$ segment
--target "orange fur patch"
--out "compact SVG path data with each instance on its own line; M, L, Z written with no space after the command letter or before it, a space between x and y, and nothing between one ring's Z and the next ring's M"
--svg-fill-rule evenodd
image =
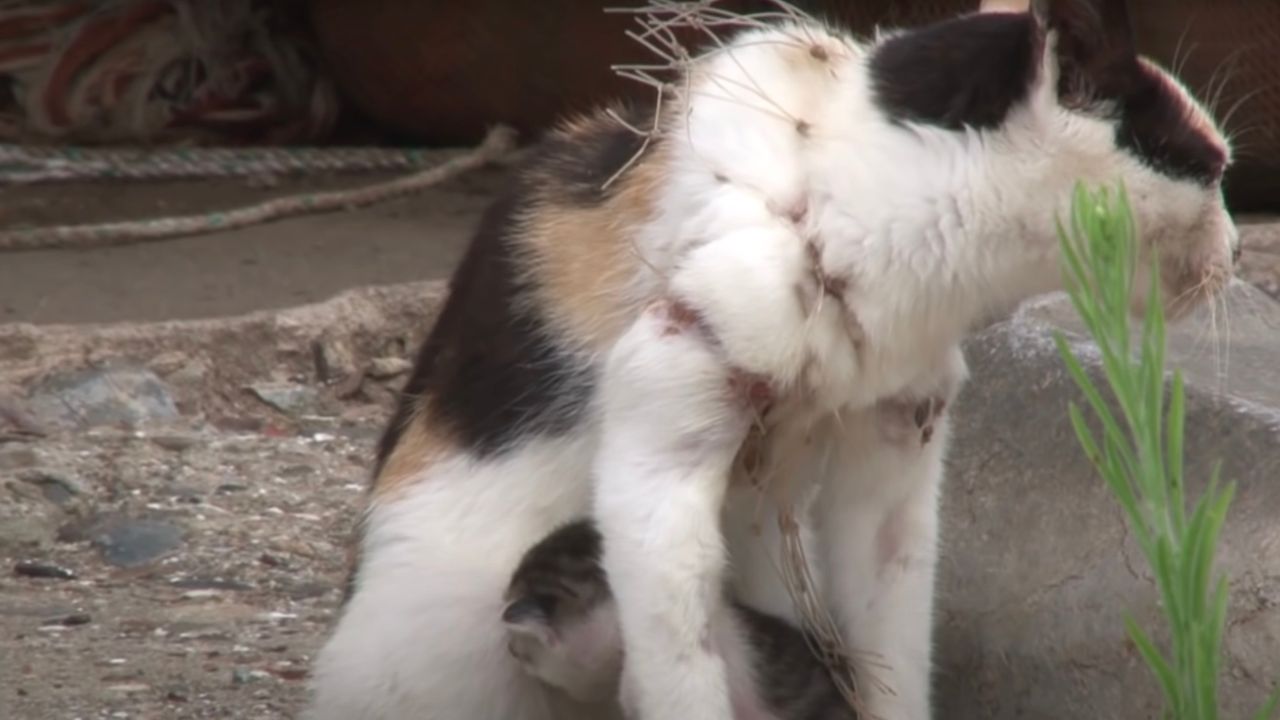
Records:
M370 501L374 503L386 500L411 483L412 479L421 475L423 471L452 448L453 444L444 429L433 425L425 408L421 408L410 420L372 485Z
M538 301L538 309L562 334L562 339L590 350L602 350L620 334L639 311L639 303L629 292L631 283L643 266L630 235L649 219L659 180L660 150L651 147L637 160L635 165L616 180L606 201L593 207L555 201L555 188L548 190L525 220L520 242Z

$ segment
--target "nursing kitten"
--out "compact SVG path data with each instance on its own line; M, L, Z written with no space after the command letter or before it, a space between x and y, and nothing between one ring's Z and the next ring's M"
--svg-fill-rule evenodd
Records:
M773 521L793 506L820 597L851 649L866 714L888 720L931 718L932 616L940 487L950 399L966 377L959 343L978 321L1061 285L1055 218L1067 211L1074 182L1126 183L1145 254L1159 252L1159 276L1137 284L1158 281L1173 317L1217 294L1230 276L1236 235L1219 186L1231 153L1213 121L1169 74L1134 53L1123 3L1106 0L1047 0L1033 13L979 13L863 41L815 22L761 19L692 63L661 103L660 131L645 143L648 112L596 113L551 133L484 218L421 352L383 441L363 521L352 594L313 669L312 719L555 720L592 717L589 708L565 706L508 654L500 598L524 551L560 524L585 515L596 519L626 655L622 681L643 720L731 720L728 659L706 638L724 608L724 582L745 605L797 623L790 595L778 572L784 535Z
M601 561L603 540L591 520L579 520L558 528L527 551L513 575L504 597L507 603L502 619L509 632L509 649L530 674L586 703L617 700L624 655L617 612ZM728 603L724 612L712 622L713 632L710 640L725 658L735 720L853 720L857 718L800 631L784 621L736 603Z

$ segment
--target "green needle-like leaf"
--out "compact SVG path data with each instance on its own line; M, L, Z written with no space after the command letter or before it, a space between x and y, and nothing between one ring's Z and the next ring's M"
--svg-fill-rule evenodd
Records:
M1216 466L1206 492L1188 508L1184 479L1185 387L1181 374L1174 371L1167 399L1165 385L1166 328L1160 291L1158 258L1153 255L1141 330L1134 346L1130 332L1130 315L1138 258L1138 234L1123 185L1113 194L1104 189L1092 192L1077 183L1067 226L1058 221L1064 279L1073 305L1098 348L1101 370L1118 412L1108 402L1060 332L1054 339L1068 374L1084 396L1087 408L1101 424L1101 434L1093 433L1080 406L1070 402L1067 413L1080 445L1123 509L1131 531L1151 567L1169 631L1169 653L1163 656L1148 634L1130 618L1124 620L1127 631L1158 682L1166 702L1166 716L1178 720L1217 720L1221 648L1229 596L1227 580L1213 572L1215 551L1234 496L1234 485L1220 486ZM1254 720L1268 720L1280 703L1279 689Z

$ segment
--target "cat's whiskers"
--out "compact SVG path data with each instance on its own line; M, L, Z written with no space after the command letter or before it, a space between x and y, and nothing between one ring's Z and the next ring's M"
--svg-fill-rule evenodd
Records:
M1211 116L1217 117L1220 104L1223 94L1234 77L1233 73L1237 68L1240 59L1249 46L1241 44L1220 61L1212 73L1206 85L1207 107Z
M1187 53L1184 57L1182 53L1186 39L1194 21L1196 13L1192 13L1194 14L1187 20L1176 44L1171 65L1173 74L1180 77L1187 61L1189 60L1194 49L1197 45L1194 43L1187 47Z
M1235 100L1219 122L1219 125L1225 128L1229 128L1232 120L1237 112L1249 101L1253 100L1260 94L1274 89L1276 86L1272 84L1270 85L1260 85L1245 93Z

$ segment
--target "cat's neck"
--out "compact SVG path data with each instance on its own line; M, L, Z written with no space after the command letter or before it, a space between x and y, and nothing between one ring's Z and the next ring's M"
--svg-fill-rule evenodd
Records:
M1095 159L1067 153L1045 154L1044 145L1067 147L1065 132L1107 132L1105 127L1081 127L1061 112L1035 112L1030 105L1011 114L1008 124L996 130L961 132L898 125L882 119L858 86L852 84L846 96L832 103L833 112L869 118L850 137L829 139L810 156L819 216L814 220L823 237L823 263L829 272L850 277L848 301L867 335L870 348L888 356L939 351L954 344L981 321L1060 285L1055 217L1065 211L1076 177L1104 175L1106 170L1090 163Z

